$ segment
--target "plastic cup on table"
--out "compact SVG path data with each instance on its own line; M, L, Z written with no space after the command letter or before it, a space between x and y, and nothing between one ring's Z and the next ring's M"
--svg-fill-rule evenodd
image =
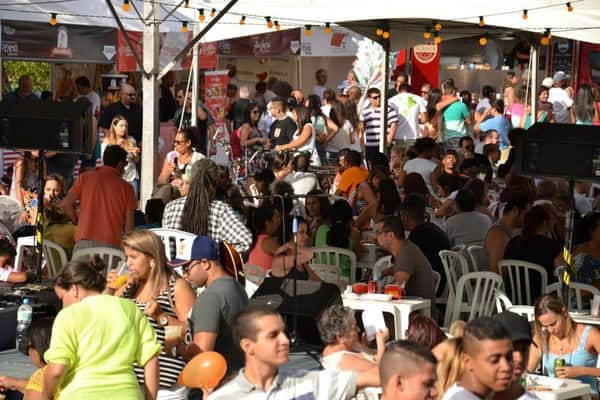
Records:
M127 283L128 279L128 273L127 264L124 262L120 262L117 267L117 275L115 279L111 284L110 287L113 289L117 290L119 289Z

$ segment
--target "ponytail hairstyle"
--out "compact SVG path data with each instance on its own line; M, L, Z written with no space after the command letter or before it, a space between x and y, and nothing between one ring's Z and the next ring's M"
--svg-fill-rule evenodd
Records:
M442 398L443 394L460 379L463 373L462 356L464 352L463 345L463 337L454 337L444 341L445 352L444 357L439 360L436 367L437 380L436 385L438 393L438 398Z
M352 208L348 202L342 198L334 202L329 209L329 215L330 229L327 233L326 241L329 246L344 248L348 248L351 232L352 212Z
M103 274L107 267L97 255L87 261L81 261L77 260L68 262L63 268L59 274L54 280L54 286L68 291L74 285L78 285L86 290L95 291L100 293L105 289L106 279Z
M185 202L182 218L182 230L199 235L208 236L209 214L210 204L216 197L217 186L219 179L219 170L216 164L212 160L206 159L202 159L195 162L192 166L190 189Z

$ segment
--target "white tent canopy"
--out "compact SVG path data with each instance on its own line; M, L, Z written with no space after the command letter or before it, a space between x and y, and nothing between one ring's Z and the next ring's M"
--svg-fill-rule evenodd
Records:
M505 1L457 0L451 1L425 0L405 6L394 0L379 0L372 2L352 0L239 0L227 14L204 36L203 41L212 41L268 32L264 17L268 16L279 21L283 29L311 24L316 27L327 22L338 23L372 37L376 21L395 20L420 20L425 23L430 20L452 21L477 24L480 16L485 16L486 25L541 33L547 28L551 28L554 36L596 43L600 43L600 0L575 0L570 2L575 10L567 12L566 1L552 0L513 0ZM0 0L0 19L47 22L51 13L57 13L60 23L118 27L104 0ZM189 0L189 8L179 7L161 26L161 31L178 31L182 21L187 21L190 28L197 22L199 8L205 8L206 20L201 26L210 20L209 12L213 8L220 10L229 2L225 0L202 1ZM130 0L132 10L126 13L122 9L123 0L112 0L127 30L143 31L143 25L133 8L143 9L144 0ZM160 0L162 17L179 5L182 0ZM392 48L401 47L402 37L410 36L400 29L395 33L392 26ZM528 9L528 20L521 19L522 9ZM246 15L246 24L242 26L238 23L242 15ZM417 29L413 36L422 38ZM369 25L358 21L373 21Z

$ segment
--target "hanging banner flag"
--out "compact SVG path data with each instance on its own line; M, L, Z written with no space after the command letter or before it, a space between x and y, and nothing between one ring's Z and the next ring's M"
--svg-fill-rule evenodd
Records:
M193 39L193 32L190 31L186 33L178 32L173 32L161 33L159 37L159 57L160 69L165 66ZM120 72L129 72L141 70L137 65L135 58L122 32L118 30L117 37L117 70ZM217 44L213 42L209 43L201 43L199 46L199 68L207 70L216 68L217 56ZM141 58L143 51L142 32L126 32L129 38ZM191 51L174 66L173 70L185 70L191 67L192 52Z
M430 43L415 45L411 50L412 71L411 72L411 87L413 92L418 93L424 83L429 83L434 87L438 87L439 74L440 44Z
M334 27L330 33L325 32L323 28L313 28L310 36L302 35L299 29L300 45L300 55L305 56L322 56L326 57L333 56L355 56L358 50L358 43L362 38L362 36L342 27Z
M229 81L228 70L222 70L220 71L207 71L205 74L205 99L204 103L211 113L215 121L216 128L217 154L210 157L218 163L228 165L229 159L222 142L229 140L227 129L225 129L225 121L227 102L227 86ZM210 138L211 143L214 138Z

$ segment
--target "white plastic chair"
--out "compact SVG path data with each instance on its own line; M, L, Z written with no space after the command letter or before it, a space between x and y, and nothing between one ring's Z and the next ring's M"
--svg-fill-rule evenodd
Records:
M25 253L26 247L31 247L35 246L35 240L34 236L26 236L22 237L19 237L17 240L16 253L14 267L16 271L22 271L21 265Z
M255 284L259 286L265 280L266 274L264 270L261 266L245 264L243 268L244 274L245 279L251 281Z
M466 321L470 321L471 319L483 316L492 316L495 304L495 289L500 289L504 286L502 279L498 274L490 272L473 272L463 275L458 281L452 315L452 320L459 320L462 313L469 313ZM467 300L467 288L472 288L472 298ZM463 299L469 302L465 310Z
M459 252L446 250L442 250L438 253L442 262L446 276L446 289L447 295L446 299L442 298L436 300L436 303L446 303L446 309L444 321L444 326L449 326L452 314L452 306L454 302L458 281L460 277L468 273L468 264L466 258L461 254Z
M507 310L514 305L512 303L504 291L500 290L501 289L496 289L495 292L495 297L496 307L497 313L501 313Z
M541 287L540 293L545 293L547 285L548 279L546 270L542 266L532 263L519 260L502 260L498 262L498 268L501 275L507 279L510 286L510 290L509 297L514 304L523 305L532 305L536 299L532 299L531 294L531 286L529 272L532 271L539 274ZM525 293L525 298L522 297Z
M42 246L43 250L43 254L45 261L46 268L48 273L48 278L53 278L58 275L68 260L67 255L65 251L62 247L51 241L47 240L43 240Z
M165 248L165 252L167 260L179 258L183 255L185 255L187 250L191 248L193 241L196 237L196 235L188 232L172 229L154 228L149 230L151 231L160 237L163 242Z
M583 304L582 296L582 292L589 292L592 297L597 295L600 296L600 291L595 287L591 285L572 281L569 286L570 296L575 295L576 301L577 312L590 311ZM546 293L556 293L562 299L561 283L557 282L550 285L546 288Z
M432 270L433 278L434 283L435 293L437 293L440 283L441 279L441 274L438 272L434 270Z
M320 264L331 265L341 268L340 259L343 256L350 258L350 275L349 279L342 276L339 278L346 283L351 284L355 283L357 261L355 253L353 251L336 247L313 247L314 257L311 261L311 266Z
M486 252L484 246L480 245L471 245L467 247L467 251L471 265L471 272L485 271L489 271L489 266Z
M514 305L510 307L509 306L508 311L515 313L524 317L530 322L533 322L535 319L535 313L534 306L520 305Z
M336 265L322 264L311 264L310 267L316 275L320 278L325 282L334 284L341 288L341 272L340 268Z
M93 247L91 248L81 249L74 252L72 256L72 260L87 260L91 257L98 256L102 259L106 266L108 271L115 268L119 262L126 262L126 257L122 250L108 247Z

